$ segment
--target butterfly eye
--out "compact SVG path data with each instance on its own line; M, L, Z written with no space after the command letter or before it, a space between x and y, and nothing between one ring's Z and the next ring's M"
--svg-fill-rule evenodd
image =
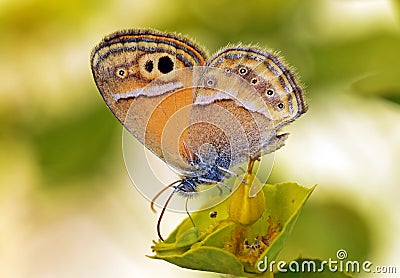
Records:
M272 89L268 89L266 93L268 96L272 96L274 93L274 91Z
M280 109L283 109L284 108L284 104L282 103L280 103L276 106Z
M239 69L239 74L242 75L244 75L248 72L246 68L242 67Z
M258 82L257 78L253 78L252 80L251 78L251 83L254 84L256 84Z
M123 79L124 78L128 75L128 71L126 69L120 68L118 70L117 68L116 74L119 78Z

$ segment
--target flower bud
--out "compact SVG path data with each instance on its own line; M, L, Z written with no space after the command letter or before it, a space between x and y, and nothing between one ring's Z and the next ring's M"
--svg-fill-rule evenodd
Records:
M237 223L245 225L249 225L255 223L262 215L264 211L265 207L265 199L263 190L260 190L257 195L253 197L249 197L249 191L252 186L256 186L260 187L260 181L253 175L247 174L244 178L244 180L237 179L236 184L240 182L235 191L230 197L228 201L228 212L230 219Z

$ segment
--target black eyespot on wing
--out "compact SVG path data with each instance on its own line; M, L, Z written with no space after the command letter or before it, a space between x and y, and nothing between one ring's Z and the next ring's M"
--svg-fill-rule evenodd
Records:
M284 104L282 103L280 103L276 106L280 109L283 109L284 108Z
M239 74L241 75L245 75L248 71L245 67L241 67L240 69L239 67Z
M150 73L151 73L154 67L153 62L152 60L148 60L145 65L145 70Z
M209 78L206 82L206 85L209 87L213 87L215 85L215 81L214 80L210 78L210 80Z
M256 84L258 82L257 78L253 78L252 80L251 78L251 83L254 84Z
M120 68L116 70L116 75L120 78L124 78L126 77L128 73L127 70L123 69L124 68Z
M170 57L168 56L164 56L160 58L158 62L158 70L162 73L164 74L172 71L174 66L174 64Z
M274 91L272 89L268 89L266 93L268 96L272 96L274 93Z

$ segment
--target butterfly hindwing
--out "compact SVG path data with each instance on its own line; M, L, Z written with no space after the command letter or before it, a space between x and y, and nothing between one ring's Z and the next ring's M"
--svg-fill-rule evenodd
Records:
M208 80L216 80L213 88L199 89L196 94L195 103L219 105L230 112L232 117L240 123L247 140L247 152L233 153L238 156L235 161L242 162L249 157L256 158L264 154L272 152L279 148L284 144L287 134L278 134L279 128L293 121L307 110L303 97L303 93L292 73L275 54L252 47L235 46L222 49L207 61L208 70L204 77L206 85ZM232 144L225 146L226 152L230 152Z

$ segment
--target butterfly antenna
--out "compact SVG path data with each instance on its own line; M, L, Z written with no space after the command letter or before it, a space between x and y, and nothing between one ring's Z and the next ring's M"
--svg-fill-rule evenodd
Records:
M179 182L182 182L179 180L177 181L176 181L170 184L164 188L155 195L151 201L150 207L153 212L156 213L156 211L154 207L154 204L155 202L160 196L162 194L168 189L174 185Z
M160 228L161 222L161 221L168 205L168 204L170 201L175 192L176 191L173 191L168 198L162 210L157 223L157 232L159 237L161 241L164 241L163 236L162 238Z
M189 198L186 199L185 208L186 212L189 218L192 223L193 227L195 227L195 224L188 210L188 204Z

